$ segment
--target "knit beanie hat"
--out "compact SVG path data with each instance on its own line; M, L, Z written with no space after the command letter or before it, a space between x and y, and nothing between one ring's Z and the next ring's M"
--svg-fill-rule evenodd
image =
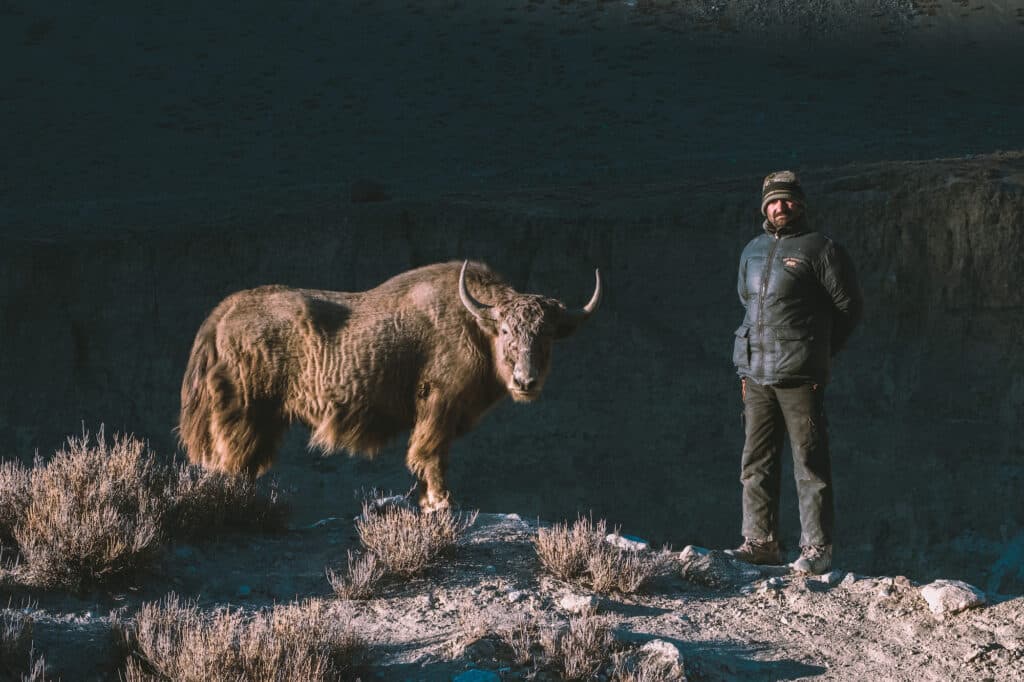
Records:
M788 199L802 205L806 204L805 196L796 173L786 170L771 173L765 177L763 185L761 212L765 215L766 205L772 201L779 199Z

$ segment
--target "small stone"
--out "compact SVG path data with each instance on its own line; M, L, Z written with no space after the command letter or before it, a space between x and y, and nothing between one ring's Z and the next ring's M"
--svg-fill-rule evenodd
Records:
M679 559L683 562L689 562L701 557L707 556L710 552L710 550L699 546L688 545L680 552Z
M844 578L844 575L841 571L835 570L816 577L821 582L833 587L841 582Z
M506 597L509 603L516 603L524 599L526 595L524 591L520 590L514 590L507 593Z
M650 547L648 542L640 538L634 536L622 535L615 533L611 533L606 536L605 541L610 544L620 549L628 551L647 551Z
M452 678L453 682L500 682L501 678L499 674L492 671L477 669L470 669Z
M579 595L571 593L565 593L558 601L558 606L568 613L579 614L596 611L598 602L597 598L592 595Z
M506 519L512 521L521 522L522 520L520 516L518 514L514 513L508 513L510 514L506 514Z
M639 651L641 655L653 659L661 670L663 677L658 679L676 679L681 680L685 679L683 667L683 658L678 648L670 642L660 639L655 639L644 644Z
M932 613L939 616L958 613L967 609L984 605L987 601L984 593L978 589L962 581L940 579L920 588L921 596L926 600Z

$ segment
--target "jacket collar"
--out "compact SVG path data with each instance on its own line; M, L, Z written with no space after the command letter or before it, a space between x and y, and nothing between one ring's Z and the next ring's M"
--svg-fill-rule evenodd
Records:
M805 215L797 221L780 229L776 227L766 219L763 221L763 228L766 233L771 236L784 237L791 237L813 231L809 225Z

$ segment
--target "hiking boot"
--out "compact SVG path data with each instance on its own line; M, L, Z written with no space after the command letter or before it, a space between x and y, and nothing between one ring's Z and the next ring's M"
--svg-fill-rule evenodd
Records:
M746 563L760 565L781 563L779 546L777 540L759 540L746 537L741 546L735 549L728 549L723 552L733 558Z
M790 565L795 572L805 574L820 575L825 573L831 569L832 557L832 545L810 545L802 547L801 556Z

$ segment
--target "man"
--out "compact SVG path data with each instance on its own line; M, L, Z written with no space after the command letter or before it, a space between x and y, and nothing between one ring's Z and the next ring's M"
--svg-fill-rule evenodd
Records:
M743 325L736 331L734 359L741 382L746 436L741 466L743 492L743 545L727 554L753 564L779 564L778 521L783 440L788 431L792 450L801 524L801 555L791 566L799 573L820 574L831 569L833 520L833 498L824 393L829 378L832 359L842 348L862 315L862 298L851 261L842 246L812 228L806 217L806 200L796 173L781 170L765 177L762 195L763 233L747 243L739 263L738 292L746 311Z

